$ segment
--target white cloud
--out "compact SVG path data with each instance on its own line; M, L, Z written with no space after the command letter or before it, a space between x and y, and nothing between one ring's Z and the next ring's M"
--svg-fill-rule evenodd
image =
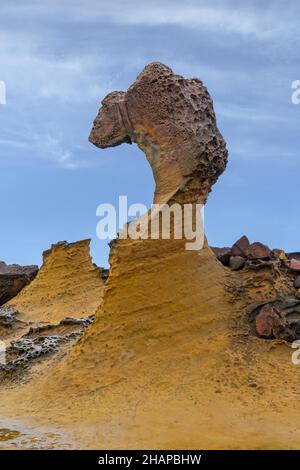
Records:
M79 57L74 56L70 58L66 57L49 56L39 50L33 38L20 36L13 31L9 33L0 33L0 56L1 70L5 75L8 88L13 89L15 93L22 94L26 97L32 93L31 99L36 98L54 98L64 102L85 102L103 95L109 90L110 80L106 72L106 67L103 56L95 61L95 57L83 54Z
M57 162L60 167L67 169L72 169L76 168L76 162L73 155L71 151L65 148L62 141L56 136L35 134L33 137L32 145L31 148L37 153L41 153L45 157L49 159Z
M232 139L229 146L230 155L232 159L240 160L263 161L268 161L273 164L282 161L286 165L298 165L299 159L299 151L288 149L284 146L279 146L271 142L265 141L257 138L255 139L251 139L245 135L242 141L240 138Z
M104 44L94 42L101 24L130 25L135 33L135 26L150 27L172 25L207 32L209 41L215 38L220 42L227 39L228 33L244 37L234 39L235 48L226 50L226 54L236 54L236 60L231 60L232 65L218 62L218 56L209 60L195 54L195 50L187 57L178 55L171 43L159 51L159 59L171 64L176 72L188 76L198 76L203 79L216 102L217 116L226 121L246 121L270 123L282 122L288 119L279 108L279 99L285 99L281 89L273 84L272 75L279 75L268 61L268 73L265 62L254 61L248 66L242 62L243 50L239 51L239 40L250 35L257 57L268 56L269 61L270 48L275 47L277 53L285 37L293 34L298 37L297 20L290 7L278 10L275 4L272 10L263 8L254 2L252 7L230 2L186 1L144 1L142 5L136 0L126 0L126 8L123 2L117 0L113 2L89 0L84 2L77 0L25 1L17 6L12 2L1 0L2 16L9 15L23 20L30 19L38 27L29 29L12 26L10 30L3 29L0 35L0 64L8 89L8 109L12 104L12 94L16 103L13 118L10 122L1 122L2 135L0 144L6 148L24 150L56 162L61 167L70 169L86 164L78 158L77 136L71 121L65 126L70 135L58 135L57 129L64 126L63 117L56 114L56 104L69 113L73 103L78 106L77 111L97 102L110 91L119 87L118 80L123 77L112 76L111 69L125 71L141 69L148 61L147 48L136 48L135 39L128 38L128 49L133 44L133 50L129 50L127 55L119 55L118 35ZM65 26L75 35L82 23L92 35L80 50L65 42L65 36L69 39ZM19 122L26 135L20 136L11 134L15 122ZM239 97L246 97L252 105L247 107L239 105ZM276 112L268 111L267 103L277 103ZM42 123L37 123L36 115L42 110ZM28 115L22 116L23 108L29 104ZM259 41L265 41L263 49L258 47ZM27 116L30 124L24 129ZM269 78L269 87L264 86L263 79L266 83ZM253 149L249 148L248 154L253 155ZM113 35L117 28L112 28ZM61 45L61 50L54 46ZM198 45L190 43L194 48ZM45 33L43 25L47 26Z
M72 169L87 166L88 162L80 157L82 153L77 147L78 139L74 129L72 139L70 131L67 136L60 135L60 130L65 124L64 119L60 114L61 109L70 117L72 105L77 106L76 112L90 103L98 102L112 87L104 57L96 59L87 52L77 56L62 57L50 56L44 49L39 47L42 40L32 35L13 30L10 32L0 33L0 56L1 72L4 76L7 84L7 105L0 116L1 137L0 142L3 161L9 155L24 153L21 158L42 158L54 162L63 169ZM68 129L72 129L72 120ZM13 131L17 128L18 132Z
M80 161L75 156L72 150L67 148L62 140L54 136L48 134L44 135L35 133L29 139L25 139L20 135L13 138L0 138L1 155L4 159L9 152L14 151L23 152L23 158L25 158L27 154L48 160L48 161L55 162L60 167L67 170L82 167L87 165L87 162Z
M13 13L17 9L25 15L46 16L50 18L61 18L67 22L72 21L84 22L107 21L122 25L158 26L163 25L176 25L188 28L199 28L216 31L217 35L224 32L242 35L253 35L260 39L279 37L288 33L298 34L298 23L295 18L297 11L297 5L286 4L278 8L275 3L270 9L259 2L247 3L228 1L200 1L152 0L143 0L143 2L132 0L108 2L107 0L88 0L84 2L77 0L52 0L50 1L28 1L16 7L10 2L5 4L4 12Z
M168 5L164 5L162 2L154 8L137 8L132 11L127 9L120 15L113 11L107 13L108 18L118 23L135 24L154 26L157 25L180 25L184 27L195 28L216 29L239 34L253 34L260 37L267 37L276 33L277 26L264 15L260 17L256 14L252 12L234 10L230 8L211 7L178 5L173 8Z

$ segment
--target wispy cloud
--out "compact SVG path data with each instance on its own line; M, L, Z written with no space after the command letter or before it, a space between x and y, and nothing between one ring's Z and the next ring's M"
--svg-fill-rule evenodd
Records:
M1 161L9 155L20 155L22 162L27 158L34 158L51 162L65 169L71 169L80 168L89 164L78 147L80 143L80 133L73 126L79 121L73 117L79 115L81 106L84 110L90 104L97 103L112 87L110 74L105 62L105 58L97 59L88 52L79 55L73 54L69 57L48 54L42 46L42 37L13 31L0 33L0 42L3 47L0 50L1 78L4 78L7 85L7 105L1 109L0 120L1 133L0 137L1 153ZM13 132L18 122L18 132Z
M293 150L284 146L277 146L272 142L267 142L256 138L252 140L245 137L241 140L238 136L236 139L231 141L229 146L231 157L236 160L242 160L255 162L259 163L260 162L268 163L269 165L280 162L285 166L290 166L299 165L299 160L300 154L297 149ZM270 172L271 174L271 167Z
M242 8L238 9L218 6L203 6L198 4L185 5L182 2L172 7L161 2L154 5L148 5L148 8L126 8L121 15L115 10L105 12L104 15L114 21L121 24L144 25L148 26L163 25L177 25L190 28L201 28L210 29L245 35L254 35L263 38L267 38L279 33L282 28L282 24L278 20L274 22L274 16L269 14L258 15L250 10Z
M66 147L66 143L55 135L44 134L40 134L32 132L29 139L21 135L15 135L14 138L0 138L1 154L0 159L14 152L22 152L24 158L28 154L31 158L35 156L38 158L43 159L50 162L55 163L60 167L67 170L71 170L87 166L88 162L77 158L73 150Z
M251 107L243 105L235 105L230 103L218 102L215 105L218 110L218 116L238 122L241 120L246 121L251 121L256 123L263 122L268 124L272 123L276 125L279 123L288 122L293 118L288 118L288 116L280 113L276 113L259 108L259 106L255 107Z
M88 128L96 110L100 99L112 90L126 88L139 70L150 60L161 60L171 65L175 71L186 76L199 76L209 88L215 101L218 118L225 127L243 123L253 132L263 124L265 128L279 129L282 124L287 125L294 117L286 108L289 104L289 84L277 82L283 72L293 80L299 77L292 76L295 66L283 67L278 61L284 41L293 37L293 43L289 42L289 55L295 54L291 44L295 45L299 39L297 7L293 2L288 2L283 9L278 2L253 2L249 4L233 1L169 1L147 0L142 5L136 0L120 1L85 0L48 1L26 0L16 3L6 0L1 0L1 14L7 20L0 34L0 59L2 79L6 80L8 105L0 117L1 135L0 145L11 153L26 152L38 158L50 160L61 168L72 169L87 164L81 148L87 140ZM182 38L185 42L180 54L173 42L180 31L184 31ZM146 47L151 28L155 28L150 49ZM16 121L20 130L19 136L12 134ZM245 145L242 153L248 152L252 159L252 149ZM271 109L276 101L276 110ZM120 39L126 37L126 44Z
M174 71L187 77L198 77L203 80L214 100L218 124L229 147L229 167L214 189L208 210L215 219L216 244L226 244L220 225L219 215L223 214L229 240L235 238L244 226L247 231L252 224L257 237L282 247L283 239L278 233L284 228L286 235L285 248L297 249L298 226L297 217L291 218L291 212L296 214L299 197L299 164L298 145L300 106L291 105L291 81L299 79L300 21L300 5L294 0L254 0L247 2L235 0L75 0L0 0L1 29L0 36L0 79L7 84L7 104L0 107L0 164L2 205L1 210L3 222L0 233L0 246L4 247L6 258L10 250L11 261L32 262L40 257L40 251L57 238L92 236L94 229L94 210L88 211L103 197L107 200L120 192L124 194L128 183L134 201L151 195L153 183L146 160L132 147L113 148L102 153L88 143L89 130L100 101L107 92L128 87L146 63L158 60L170 65ZM29 243L19 243L20 220L10 215L20 208L20 201L24 204L22 238ZM269 213L268 224L264 213L260 224L256 219L257 208ZM84 167L98 166L105 167L105 171L75 171ZM274 202L285 203L278 223L278 207ZM96 258L106 263L105 255L101 256L97 245ZM49 208L44 220L37 216L41 209L45 212ZM267 197L271 200L267 212L263 208ZM245 201L248 205L253 217L246 214ZM81 191L74 191L75 185L80 185ZM68 204L67 212L60 207ZM122 153L132 158L120 158ZM231 207L231 211L224 211L223 207Z
M56 0L42 2L37 1L25 1L16 7L10 2L5 4L4 12L13 14L17 7L25 15L36 15L41 16L46 13L49 17L61 15L62 21L78 21L83 22L108 21L120 24L149 26L174 25L190 28L201 28L243 35L253 35L264 40L290 32L296 24L294 15L297 11L297 5L286 1L284 11L281 6L277 7L276 2L263 4L259 2L244 3L233 1L214 1L216 2L191 0L185 2L174 0L170 1L146 0L142 4L137 0L128 0L124 1L118 0L111 2L104 0L86 0L84 3L78 0L67 0L63 2Z
M58 165L62 168L70 170L78 168L80 166L80 162L76 160L76 159L73 153L70 149L66 148L64 142L60 139L55 136L47 135L41 136L43 135L33 135L32 148L37 154L39 153L50 160L56 161Z
M2 72L7 78L8 86L16 93L22 93L25 98L31 93L30 99L37 98L54 98L66 102L85 102L100 96L108 91L111 80L106 72L106 65L104 60L88 54L88 51L78 56L74 55L70 58L64 56L50 55L39 47L42 39L24 37L13 30L11 33L0 33L0 43L2 47L0 51L0 60Z

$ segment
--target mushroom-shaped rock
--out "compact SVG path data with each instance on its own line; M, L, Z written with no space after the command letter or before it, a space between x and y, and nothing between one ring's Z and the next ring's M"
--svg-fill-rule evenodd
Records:
M156 185L154 199L154 203L164 204L169 202L190 203L205 203L212 186L226 167L227 153L226 145L217 127L212 100L206 88L198 78L186 79L173 73L170 68L157 62L147 65L126 92L117 91L109 94L104 98L89 138L90 142L101 148L111 147L124 143L136 143L144 152L152 169Z

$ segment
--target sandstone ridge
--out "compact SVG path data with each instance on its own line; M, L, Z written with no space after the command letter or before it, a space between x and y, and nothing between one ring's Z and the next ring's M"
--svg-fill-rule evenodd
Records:
M84 240L74 243L61 242L52 245L51 249L44 252L42 266L35 280L16 297L6 304L18 312L20 320L27 322L48 323L57 323L66 317L79 318L85 318L94 314L101 301L104 290L104 282L101 275L102 269L93 264L90 255L90 240Z

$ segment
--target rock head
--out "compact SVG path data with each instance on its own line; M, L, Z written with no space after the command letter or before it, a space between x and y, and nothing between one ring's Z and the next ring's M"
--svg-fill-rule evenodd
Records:
M162 204L171 202L188 203L205 203L212 186L225 169L227 161L227 151L225 142L217 127L212 100L206 88L198 78L186 79L179 75L175 75L170 68L158 62L147 65L126 92L116 91L109 94L102 100L102 105L96 118L89 138L90 142L101 148L113 147L125 143L135 143L143 150L152 169L156 186L154 198L154 203Z

